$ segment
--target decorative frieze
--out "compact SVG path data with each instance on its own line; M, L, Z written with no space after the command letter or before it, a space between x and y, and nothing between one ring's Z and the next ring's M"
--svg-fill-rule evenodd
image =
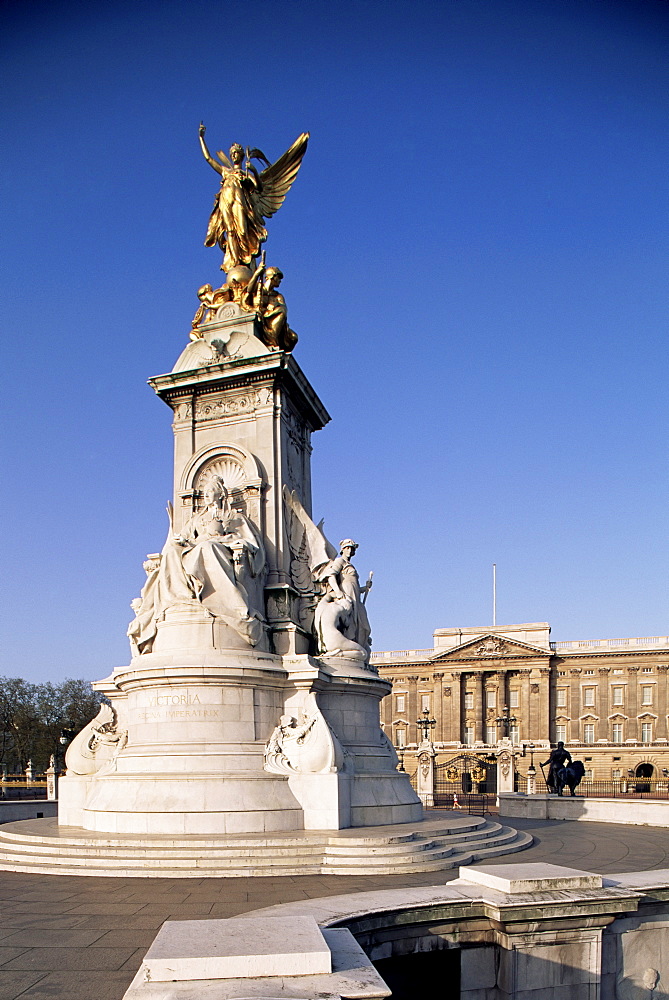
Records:
M200 396L195 403L194 417L198 421L212 420L251 413L260 408L271 404L272 396L270 389L263 388L242 392L236 395L214 396ZM192 401L181 401L174 409L175 421L189 420L193 418L193 406Z

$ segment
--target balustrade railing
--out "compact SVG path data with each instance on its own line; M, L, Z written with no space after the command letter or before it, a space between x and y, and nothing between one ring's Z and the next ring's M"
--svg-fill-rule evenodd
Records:
M0 779L0 800L47 799L47 782L45 777L40 776L28 781L24 775L7 775Z

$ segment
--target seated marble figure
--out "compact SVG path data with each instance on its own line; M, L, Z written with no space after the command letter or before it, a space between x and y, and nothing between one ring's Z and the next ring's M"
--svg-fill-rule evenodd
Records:
M150 556L145 564L147 579L139 599L132 602L136 617L129 627L128 634L134 651L139 655L151 652L158 626L168 609L179 606L200 606L232 628L253 647L263 636L263 612L262 585L266 559L263 545L259 532L250 520L231 507L226 487L220 477L213 477L204 488L205 507L190 518L178 534L170 532L161 553Z

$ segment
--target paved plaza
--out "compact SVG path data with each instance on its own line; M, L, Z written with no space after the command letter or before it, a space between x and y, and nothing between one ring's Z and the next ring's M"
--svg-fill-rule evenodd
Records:
M0 872L0 1000L60 998L64 1000L121 1000L160 925L167 919L198 919L227 917L277 903L381 888L438 885L457 877L457 870L408 876L308 876L248 878L144 879L32 875ZM514 825L533 834L536 843L522 854L522 862L552 862L600 873L669 868L669 838L665 829L575 822L513 820ZM486 864L507 863L518 855L486 860Z

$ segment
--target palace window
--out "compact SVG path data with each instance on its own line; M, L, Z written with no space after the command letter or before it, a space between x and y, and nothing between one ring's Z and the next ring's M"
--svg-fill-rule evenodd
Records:
M620 686L614 686L612 690L612 704L615 706L622 706L624 703L624 688Z
M556 742L566 742L567 736L567 727L565 724L556 725Z
M401 713L405 713L405 695L396 695L396 712Z
M486 727L486 744L493 745L497 743L498 734L496 725L490 725Z
M464 705L465 709L474 709L474 696L473 692L467 691L464 697Z
M584 775L584 779L587 781L593 781L594 776L594 772L592 768L586 768L585 771Z
M513 709L519 708L519 689L513 689L509 691L509 707Z
M595 688L583 688L583 705L587 707L594 707L595 703Z
M556 701L558 707L566 707L567 703L567 688L558 688L557 691L557 703Z
M430 694L421 694L421 711L424 712L425 710L430 711Z
M612 726L612 742L617 743L623 743L623 723L614 723Z
M594 675L594 670L592 669L585 669L583 672L584 675Z
M512 744L516 745L520 745L520 732L519 727L515 726L510 728L510 736Z
M400 727L396 729L396 746L400 748L405 748L405 735L406 731L404 727Z
M585 744L590 744L594 743L595 739L595 728L594 724L584 724L583 734L584 732L583 740Z
M653 705L653 688L650 686L642 686L642 705Z
M465 726L464 731L464 744L468 746L473 745L474 741L474 728L469 726Z
M497 693L496 689L487 689L486 696L486 703L488 708L496 708Z
M653 671L653 667L643 667L642 670L643 673L652 673Z
M613 674L623 674L624 672L622 668L614 668L612 671Z
M620 780L622 776L622 772L620 768L613 768L611 773L612 775L612 780Z
M652 723L642 723L641 728L641 738L642 742L647 743L652 742Z

